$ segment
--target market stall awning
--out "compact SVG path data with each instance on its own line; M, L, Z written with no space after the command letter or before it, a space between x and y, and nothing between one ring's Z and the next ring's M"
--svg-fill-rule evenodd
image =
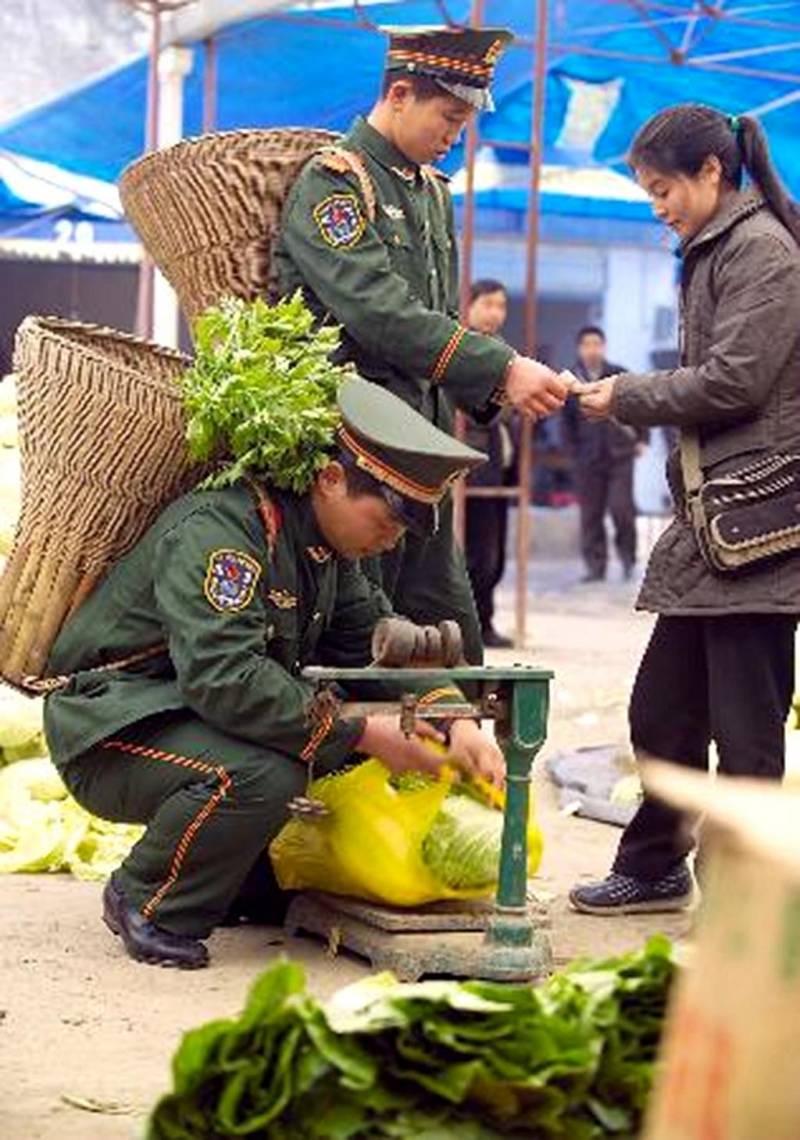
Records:
M623 165L625 151L637 126L661 107L680 101L703 101L732 113L757 112L767 129L779 169L790 188L800 197L800 150L796 143L800 122L800 1L729 7L684 0L636 4L551 0L544 160L557 165ZM378 89L384 49L380 26L468 20L471 6L466 0L409 0L405 3L347 4L277 12L224 27L216 35L217 123L220 128L256 125L315 125L344 130L354 115L370 105ZM143 58L0 127L0 147L110 182L143 150L147 61ZM520 38L499 64L497 84L497 113L481 120L481 141L525 149L529 143L532 94L530 78L535 6L528 0L485 0L484 22L510 25ZM185 134L202 131L203 48L197 41L194 66L186 82ZM464 157L455 154L450 169L460 167Z

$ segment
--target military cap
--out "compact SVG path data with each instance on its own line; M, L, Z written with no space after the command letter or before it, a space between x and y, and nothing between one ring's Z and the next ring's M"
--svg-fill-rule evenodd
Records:
M337 436L342 461L357 467L375 480L376 490L409 528L417 533L431 535L438 529L438 506L452 484L458 477L485 462L486 456L437 428L402 400L375 383L354 377L345 381L340 390L338 400L342 421Z
M494 105L490 89L497 61L514 34L502 28L406 27L389 29L390 37L386 65L386 72L414 73L431 77L447 92L481 110L494 110Z

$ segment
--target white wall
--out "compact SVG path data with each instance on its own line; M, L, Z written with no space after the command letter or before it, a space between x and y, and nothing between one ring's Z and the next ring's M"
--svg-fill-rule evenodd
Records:
M647 371L652 367L651 354L654 350L675 348L674 341L657 340L656 315L659 308L677 310L676 261L670 249L628 245L594 246L583 244L541 243L538 256L538 292L542 299L582 298L600 302L599 322L606 332L609 359L633 370ZM512 295L523 296L525 288L525 244L523 238L498 235L477 239L474 252L473 276L494 277L504 282ZM636 464L635 489L639 509L647 513L657 513L665 508L667 490L663 471L666 452L662 432L656 428L651 434L651 447Z
M631 370L648 370L651 366L650 355L653 349L673 346L656 343L655 317L658 306L674 308L676 304L675 271L675 258L669 250L629 247L611 247L606 250L606 286L604 300L603 324L608 342L608 355L611 360L625 364Z

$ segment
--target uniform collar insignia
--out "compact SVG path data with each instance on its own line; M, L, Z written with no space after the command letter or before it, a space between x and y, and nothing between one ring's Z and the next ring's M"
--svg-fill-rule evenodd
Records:
M332 556L332 552L328 547L321 545L306 546L306 553L311 560L318 564L323 564L329 561Z
M418 170L413 167L409 167L391 166L391 171L407 183L412 183L416 181Z
M280 609L288 610L297 608L298 600L297 596L285 590L274 588L269 591L267 596L270 602L271 602Z

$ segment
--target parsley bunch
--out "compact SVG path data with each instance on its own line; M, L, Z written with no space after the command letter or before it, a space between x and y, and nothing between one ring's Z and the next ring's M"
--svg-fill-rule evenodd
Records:
M215 469L202 485L206 487L226 487L250 471L266 476L275 486L301 493L307 490L328 458L340 420L337 399L339 386L353 371L351 366L337 366L329 359L341 341L338 327L315 327L314 317L298 292L272 306L260 298L250 303L229 296L205 312L196 323L196 359L180 381L188 419L187 436L191 456L201 463L213 462Z

